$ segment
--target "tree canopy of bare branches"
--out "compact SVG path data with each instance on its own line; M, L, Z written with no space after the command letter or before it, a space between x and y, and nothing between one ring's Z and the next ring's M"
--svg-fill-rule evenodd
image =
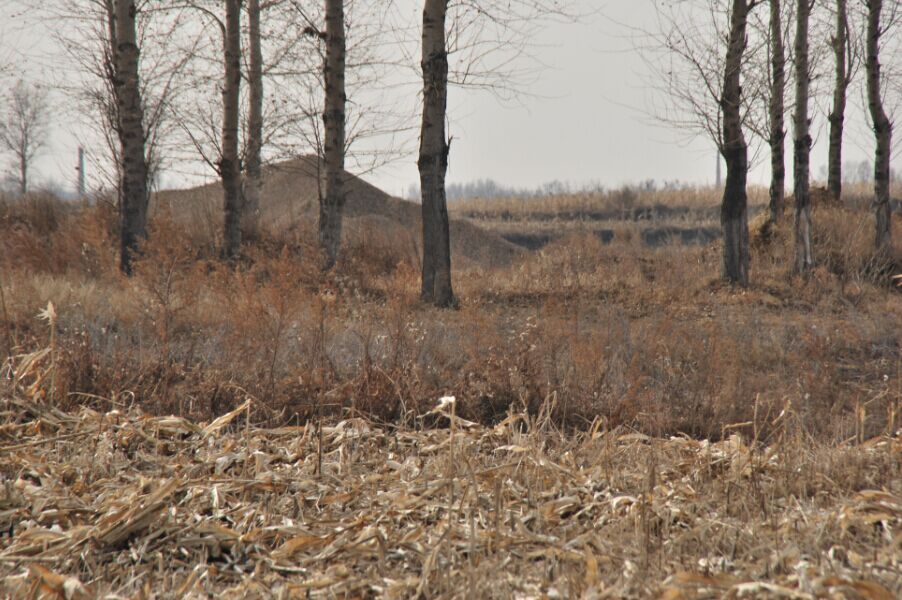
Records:
M727 56L726 47L731 35L731 18L734 8L731 0L689 0L684 2L665 2L656 6L657 23L654 29L642 32L639 49L649 69L648 85L654 93L650 112L654 119L691 138L700 136L708 139L722 154L724 146L723 109L724 77ZM767 55L768 27L751 27L752 20L748 19L743 50L741 54L742 90L739 109L741 127L750 135L760 134L761 139L767 139L766 115L760 111L761 99L768 98L768 68L758 62ZM761 2L752 2L748 12L751 17L754 5Z
M50 33L60 47L67 68L59 70L61 78L53 83L69 97L66 112L96 175L92 182L93 187L116 190L122 181L116 93L114 80L116 51L115 0L73 0L69 2L46 2L34 11L34 18L44 19L51 24ZM171 4L162 0L144 0L137 4L136 41L142 50L138 66L143 117L148 186L152 186L161 172L171 166L170 159L173 155L175 124L173 117L173 101L181 93L179 76L184 66L184 54L172 52L175 40L185 40L184 45L196 45L195 36L190 36L184 9L161 10L161 6Z
M47 90L19 79L12 88L0 109L2 116L0 120L0 147L10 153L15 161L18 192L23 195L28 191L30 169L34 160L47 145L51 114Z

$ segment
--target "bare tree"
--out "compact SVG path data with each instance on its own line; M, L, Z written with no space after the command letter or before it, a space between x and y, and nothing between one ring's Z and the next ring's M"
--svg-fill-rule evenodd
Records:
M794 272L803 273L812 268L811 235L810 174L810 154L812 142L808 112L810 76L809 67L809 28L810 12L813 4L812 0L797 0L796 14L795 65L796 88L795 93L795 105L793 121L794 145L795 243Z
M882 0L866 0L867 13L866 59L868 104L876 143L874 173L874 198L873 205L875 213L875 245L878 251L888 253L892 242L890 192L890 167L892 144L892 124L885 110L881 84L880 44L882 35L887 31L886 24L881 28L881 20L884 4ZM897 4L893 1L893 11L888 21L891 25L896 17Z
M786 60L783 36L782 9L780 0L770 0L769 41L770 55L769 143L771 154L771 182L769 192L769 216L772 222L776 222L783 214L785 201L785 128L784 124L786 76L785 70Z
M446 139L445 124L447 111L448 53L445 34L448 0L425 0L423 15L422 49L423 107L418 165L420 178L422 209L423 249L421 296L423 300L445 308L455 303L451 277L450 234L445 185L448 162L449 145Z
M222 90L222 103L223 107L221 143L222 152L217 166L220 176L223 193L224 222L223 243L223 254L230 259L236 258L240 252L241 242L241 231L240 227L242 207L241 186L241 168L239 156L239 127L241 72L241 0L225 0L225 22L223 28L223 58L224 72Z
M443 308L457 305L452 286L450 234L445 183L449 161L450 146L446 129L448 84L488 90L501 97L511 97L519 93L529 74L529 47L535 34L545 19L556 17L570 19L567 3L559 0L499 0L476 3L468 0L424 0L421 45L421 66L423 103L418 162L421 190L423 247L421 299ZM516 71L511 68L519 60L525 67Z
M51 28L51 33L62 48L67 69L57 69L62 78L54 83L68 95L72 124L78 126L77 134L99 178L94 183L100 187L117 189L122 180L117 108L115 75L117 50L115 0L73 0L65 3L44 3L36 14L41 18L59 25ZM175 127L172 111L174 99L185 90L180 88L178 76L185 65L184 55L172 53L172 40L186 38L189 47L197 44L197 36L187 32L184 9L160 10L165 0L143 0L137 3L136 40L141 52L138 66L145 141L144 147L149 189L157 176L166 165L171 148L166 146L172 139Z
M45 90L20 80L13 86L8 98L4 116L0 124L0 145L13 155L16 163L19 192L23 195L28 191L30 169L35 158L46 145L48 139L50 120L50 108Z
M245 237L256 235L259 224L259 218L261 205L263 129L264 125L263 105L264 99L263 62L261 35L261 11L260 0L247 0L248 26L248 96L247 143L245 162L245 176L243 184L243 194L244 204L243 208L242 233Z
M114 81L116 94L118 123L117 129L121 145L120 155L122 180L120 186L120 269L127 274L132 274L132 256L142 239L146 238L147 209L148 205L148 171L145 154L144 116L138 68L140 51L138 46L136 20L138 10L135 0L115 0L115 34L116 44Z
M410 129L408 112L399 110L389 102L378 99L377 90L387 85L383 80L389 69L396 84L400 64L397 57L389 58L376 49L393 46L390 36L394 34L396 25L386 26L387 8L393 4L348 0L327 0L319 5L321 13L308 10L297 0L292 0L305 25L306 38L314 44L306 51L321 60L307 79L306 131L301 125L301 137L320 159L314 163L319 187L318 240L322 269L331 269L339 259L344 209L348 193L346 163L352 162L357 174L395 160L404 154L391 138L397 133ZM380 137L389 143L362 150L362 140L371 142Z
M160 10L188 10L204 19L203 23L194 23L204 31L212 30L216 32L208 37L209 47L192 46L182 52L187 68L180 74L187 83L185 87L205 88L210 84L217 84L220 91L221 111L218 115L208 107L212 104L206 94L191 96L196 105L188 107L182 104L176 112L178 124L202 159L218 176L223 193L222 256L230 260L237 258L241 251L244 210L246 205L242 175L243 171L241 145L242 87L242 0L189 0L182 4L164 4ZM201 69L195 72L196 62L211 70Z
M259 219L263 216L265 164L315 153L320 161L293 161L285 168L298 169L317 179L321 199L326 198L326 138L335 139L336 129L326 126L328 41L325 3L301 0L249 0L243 3L247 12L247 49L243 54L242 74L247 84L239 89L238 157L243 169L242 237L257 228ZM394 32L382 23L384 8L379 2L344 0L343 8L347 42L343 97L353 93L354 102L345 102L342 139L333 147L343 155L339 171L349 159L361 172L398 157L398 150L383 145L368 151L356 146L362 139L372 142L383 135L390 145L392 135L410 124L399 125L398 103L384 107L379 97L380 88L389 89L382 80L388 64L383 55L391 50L385 38ZM206 43L190 56L181 77L182 84L195 90L178 99L177 112L182 138L180 163L192 175L202 175L198 167L209 168L221 178L223 103L210 101L210 89L222 87L222 54L220 33L226 30L221 0L186 0L195 18L194 27L203 31ZM333 219L339 225L333 239L340 240L340 218Z
M724 70L721 104L723 114L722 151L727 167L727 174L721 210L721 220L724 237L723 250L723 275L726 280L747 286L749 274L749 241L747 207L748 148L743 131L742 114L742 89L741 82L743 59L747 44L746 31L749 12L759 4L761 0L732 0L732 8L730 12L730 30Z
M655 91L649 111L652 118L678 131L685 133L687 138L705 137L723 155L723 89L727 46L731 35L732 13L732 0L689 0L656 4L657 28L651 31L639 30L642 43L637 47L649 69L648 86ZM742 129L756 140L769 139L764 124L766 113L762 114L759 105L769 107L768 80L769 66L760 62L769 41L769 24L753 28L748 20L745 46L741 58L742 90L739 107ZM749 19L753 13L748 11Z
M722 277L730 282L746 286L749 276L749 240L747 206L747 181L750 162L750 152L746 134L752 134L753 140L773 142L778 152L782 149L783 133L782 120L785 109L780 90L785 81L784 60L779 60L779 52L772 31L775 16L782 20L781 10L773 11L771 20L754 27L750 25L754 9L765 0L698 0L694 2L663 3L657 7L658 30L645 34L651 44L641 49L653 75L650 82L664 102L652 108L653 117L692 137L703 136L711 140L723 157L727 170L721 207L723 242ZM782 157L774 156L776 206L782 196ZM778 38L783 40L783 30L779 29ZM766 56L772 60L760 62Z
M849 13L846 0L836 0L835 11L835 30L830 41L834 56L834 87L831 112L828 117L830 125L828 159L828 192L833 200L839 201L842 193L842 151L845 116L847 101L847 91L851 83L855 68L856 55L849 29Z
M323 120L325 134L324 145L325 184L320 196L320 206L318 228L318 237L325 269L331 269L337 261L341 241L342 215L345 199L344 179L345 147L345 109L346 101L345 82L346 54L344 0L325 0L326 29L325 34L326 52L323 70L325 93Z

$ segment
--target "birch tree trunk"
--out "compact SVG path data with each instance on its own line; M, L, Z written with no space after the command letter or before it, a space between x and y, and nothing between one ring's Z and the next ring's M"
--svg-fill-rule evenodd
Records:
M879 252L888 253L892 243L891 226L890 181L890 172L892 125L884 109L881 91L881 67L879 61L879 48L881 33L881 13L883 5L882 0L867 0L868 18L866 49L867 90L869 109L874 129L876 145L875 157L874 190L875 194L873 204L876 222L875 245Z
M245 177L243 189L244 203L242 213L242 236L247 237L256 237L259 224L262 184L263 99L264 93L262 72L263 66L260 25L261 15L260 0L247 0L249 57L248 62L248 93L249 101Z
M722 151L727 167L727 173L721 211L721 220L724 240L723 255L723 277L729 282L747 285L749 268L749 241L747 211L747 198L748 150L742 129L741 110L741 69L743 56L746 46L746 32L749 4L747 0L732 0L730 35L725 65L724 81L721 103L723 114L723 136Z
M829 137L828 164L828 194L835 201L840 201L842 190L842 148L845 112L847 101L847 90L850 83L848 59L849 38L847 0L836 0L836 28L831 43L834 54L835 68L835 83L832 109L828 118L830 126Z
M769 194L769 216L772 222L776 222L783 214L785 202L785 127L784 123L785 103L785 66L786 62L782 26L781 0L770 0L771 85L771 93L769 111L770 115L770 136L771 166L772 170Z
M423 249L421 298L425 302L429 302L441 307L450 307L456 303L452 289L449 220L447 208L445 181L447 171L449 148L446 138L445 125L447 110L448 58L445 29L448 0L425 0L423 15L422 48L423 98L423 108L418 165L420 177L422 204Z
M224 77L222 93L223 103L221 153L219 168L224 200L224 223L223 252L226 258L233 259L239 255L241 243L241 218L242 208L239 154L239 111L241 72L240 64L241 54L241 45L240 14L241 0L225 0L226 14L224 37Z
M805 273L812 267L811 238L810 172L810 153L812 142L809 130L810 126L808 115L809 87L809 63L808 56L809 48L808 37L811 0L797 0L795 52L796 91L793 129L794 133L794 143L795 247L794 272Z
M324 141L324 160L325 180L320 199L318 234L324 269L331 269L337 261L341 244L342 214L345 201L344 178L345 146L345 109L346 105L345 76L346 47L344 17L344 0L325 0L326 20L326 54L324 68L325 94L325 107L323 118L325 132Z
M121 230L120 267L124 273L131 274L133 256L139 244L146 236L148 198L148 171L145 156L145 138L143 126L143 110L138 72L139 58L136 30L136 18L137 10L135 0L115 0L115 15L116 44L115 51L115 85L118 121L118 133L121 145L120 226Z

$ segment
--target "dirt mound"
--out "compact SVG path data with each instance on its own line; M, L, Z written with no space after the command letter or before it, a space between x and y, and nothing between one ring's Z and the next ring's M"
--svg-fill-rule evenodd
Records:
M345 237L354 236L357 241L365 241L371 237L388 237L418 255L421 247L421 223L420 206L412 202L392 197L376 187L347 172L347 192ZM285 231L315 221L317 217L321 163L314 157L304 157L265 167L261 225L274 232ZM500 236L467 222L451 220L452 251L459 266L504 267L524 251ZM175 219L207 224L217 236L221 223L222 188L217 182L185 190L168 190L157 193L152 202L151 211L166 210Z

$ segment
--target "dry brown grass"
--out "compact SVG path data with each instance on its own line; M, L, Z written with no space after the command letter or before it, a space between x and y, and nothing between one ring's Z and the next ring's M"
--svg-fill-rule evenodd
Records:
M670 243L670 238L690 244L708 244L719 236L720 194L716 189L692 187L658 190L640 187L625 187L618 190L527 198L479 199L456 202L451 205L451 214L461 219L465 219L508 240L534 250L569 236L593 235L607 242L614 240L641 243L656 247ZM767 190L753 187L750 191L751 215L763 211L767 201Z
M848 438L856 405L868 405L868 434L884 430L886 409L900 397L900 297L890 289L888 264L876 264L870 251L870 216L831 206L816 209L815 254L819 267L805 280L793 279L788 272L791 250L788 222L781 225L772 242L755 250L751 288L737 291L718 283L719 254L715 246L646 248L628 223L610 245L577 232L502 270L469 266L456 272L462 310L441 313L419 306L417 253L396 234L356 236L351 227L344 260L336 272L323 276L314 266L313 231L298 228L259 239L236 270L219 262L213 245L197 243L196 229L159 217L132 280L117 275L110 213L101 208L57 210L26 217L7 207L3 222L4 339L21 354L44 339L35 315L51 300L59 312L59 382L53 402L67 409L87 396L111 399L134 394L148 411L202 419L227 411L247 395L270 407L273 421L305 420L314 414L367 414L386 421L409 420L442 394L456 394L462 416L490 425L512 408L535 412L548 397L558 395L554 418L560 426L580 429L601 415L613 426L628 425L655 434L679 433L718 439L725 425L750 421L754 405L773 412L791 398L815 436L829 441Z
M594 192L584 192L526 198L474 199L453 202L450 207L452 214L476 216L481 219L502 218L521 220L528 220L538 214L558 215L565 214L584 215L599 212L628 212L635 209L649 208L692 209L705 209L719 206L722 193L713 188L689 186L671 189L656 189L633 186L626 186L619 189ZM749 191L749 203L754 206L767 204L767 188L751 187Z
M11 346L0 390L0 531L0 573L6 595L134 596L319 597L349 596L432 597L898 597L902 590L897 530L902 524L899 429L902 404L902 299L890 283L891 265L872 260L869 215L844 208L818 207L814 213L816 270L808 279L791 278L789 223L754 248L752 285L743 291L720 284L717 245L645 247L636 224L624 223L612 244L577 231L502 269L469 263L455 272L461 310L439 311L419 305L417 252L392 229L350 230L337 271L324 275L314 267L310 225L263 233L235 268L219 262L213 241L193 222L159 214L132 279L117 274L111 212L103 207L68 209L45 198L27 204L0 203L0 275L4 346ZM448 405L436 412L437 398L454 395L454 427ZM35 318L50 302L55 306L52 322Z

